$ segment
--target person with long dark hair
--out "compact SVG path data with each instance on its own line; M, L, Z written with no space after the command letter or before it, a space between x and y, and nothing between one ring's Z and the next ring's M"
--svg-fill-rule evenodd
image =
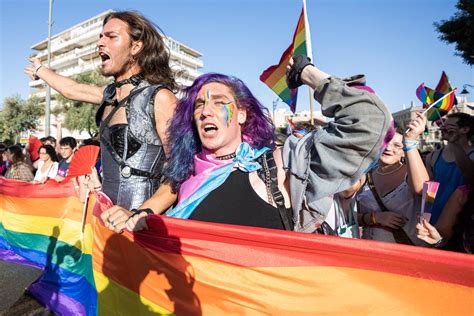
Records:
M8 148L6 152L7 159L11 162L9 167L6 172L5 177L8 179L12 179L24 181L32 181L33 179L32 167L24 162L24 156L23 151L21 147L17 145L13 145Z
M38 168L34 178L33 183L45 183L48 179L52 179L56 178L58 171L58 159L54 147L50 145L43 145L38 149L39 159Z
M32 64L25 67L25 72L33 78L41 78L57 91L69 99L101 105L96 116L97 124L100 125L101 159L103 166L103 190L115 204L128 208L138 207L156 191L159 186L167 148L166 128L175 108L177 86L169 62L169 53L162 37L153 23L135 11L111 12L105 17L101 34L97 44L99 55L102 60L101 69L103 76L114 76L114 82L106 87L99 87L79 83L58 74L44 66L37 58L31 58Z

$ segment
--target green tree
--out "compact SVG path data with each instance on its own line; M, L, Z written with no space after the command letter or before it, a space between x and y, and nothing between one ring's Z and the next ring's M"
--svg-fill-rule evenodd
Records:
M474 63L474 0L459 0L456 6L458 10L451 19L442 21L434 24L440 34L439 38L444 41L450 44L455 44L456 55L462 57L465 63L472 66Z
M21 132L28 130L32 131L36 130L39 124L39 118L45 113L39 98L35 97L30 98L25 101L18 95L14 96L5 98L3 103L3 107L0 113L0 138L5 139L13 139L16 143L19 139Z
M64 126L70 130L74 130L79 132L86 131L92 138L98 131L95 121L95 114L98 106L89 103L74 101L67 99L58 94L57 99L59 102L60 106L53 109L52 112L55 116L62 112L65 117L64 122ZM99 70L96 70L84 73L71 77L76 81L80 83L95 85L100 86L104 86L108 84L109 80L100 74Z

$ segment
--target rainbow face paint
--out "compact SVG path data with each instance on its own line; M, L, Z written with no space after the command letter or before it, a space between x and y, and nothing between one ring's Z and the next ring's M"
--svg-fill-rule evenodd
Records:
M231 102L224 104L221 110L222 113L223 111L223 115L226 125L227 123L227 127L229 127L233 117L234 111L234 107L232 102Z

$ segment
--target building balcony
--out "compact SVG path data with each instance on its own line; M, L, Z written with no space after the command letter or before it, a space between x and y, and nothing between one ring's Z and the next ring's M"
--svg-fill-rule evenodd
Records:
M178 52L170 50L170 59L179 63L185 64L193 68L202 68L203 66L203 61L188 54L182 53L184 52Z
M95 44L99 38L99 35L102 29L96 27L85 33L83 32L78 35L67 40L62 39L60 40L52 40L51 47L51 53L56 54L66 52L76 48L80 48L88 44L94 43ZM36 56L41 59L47 55L47 47L45 50L41 51Z

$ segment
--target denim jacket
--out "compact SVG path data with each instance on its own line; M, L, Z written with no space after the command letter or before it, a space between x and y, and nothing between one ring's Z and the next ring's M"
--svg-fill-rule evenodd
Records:
M300 139L290 135L283 148L283 164L289 178L291 202L296 231L309 232L314 232L325 219L333 202L333 195L349 188L378 160L382 148L386 143L385 137L391 125L391 116L384 104L374 93L348 86L347 80L331 77L321 81L314 94L315 99L321 104L322 115L333 119L325 128L308 134Z

